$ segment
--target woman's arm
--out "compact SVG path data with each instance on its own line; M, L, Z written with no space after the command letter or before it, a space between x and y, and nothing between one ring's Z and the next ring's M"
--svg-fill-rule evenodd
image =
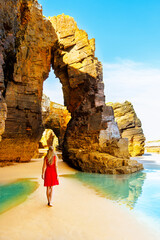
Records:
M46 157L44 157L42 169L42 179L44 179L44 174L46 167Z
M57 176L58 178L58 165L57 167L58 157L56 153L55 156L56 157L55 160L55 164Z

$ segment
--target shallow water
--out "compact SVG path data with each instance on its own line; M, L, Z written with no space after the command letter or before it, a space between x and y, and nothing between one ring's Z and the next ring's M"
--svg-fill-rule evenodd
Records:
M79 172L73 175L69 175L68 177L73 177L80 180L86 185L90 187L95 189L98 194L102 196L115 201L121 204L125 204L131 209L136 212L142 214L147 217L151 217L155 221L160 224L160 155L156 154L145 154L141 157L137 157L132 159L136 159L144 165L144 170L136 173L123 175L108 175L88 173Z
M23 202L27 199L28 195L35 191L38 187L38 183L29 179L21 179L9 184L4 185L0 185L0 214Z

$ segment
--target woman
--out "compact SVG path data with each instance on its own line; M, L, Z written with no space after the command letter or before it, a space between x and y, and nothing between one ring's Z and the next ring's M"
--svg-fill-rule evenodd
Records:
M46 192L48 202L48 206L52 206L51 202L52 198L53 186L55 185L59 185L59 183L57 173L57 157L52 146L50 146L46 155L44 158L44 160L42 170L42 179L44 179L44 186L46 186L47 187Z

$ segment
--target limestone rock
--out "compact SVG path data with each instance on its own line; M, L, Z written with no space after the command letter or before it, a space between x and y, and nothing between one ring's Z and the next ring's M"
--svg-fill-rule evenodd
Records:
M50 98L48 97L44 94L42 96L41 108L42 114L42 118L43 126L45 123L45 119L49 116L50 112Z
M39 147L42 148L49 148L49 146L52 146L56 148L58 145L58 139L54 133L51 129L45 129L45 130L42 135L42 137L39 143Z
M87 171L99 172L102 166L101 172L106 172L108 168L107 164L104 167L100 157L101 153L106 154L106 162L110 158L111 162L112 155L117 157L119 159L128 159L129 154L128 153L127 142L122 140L120 138L118 127L115 121L112 108L105 105L104 86L102 75L102 66L98 59L94 57L95 45L94 40L89 40L87 34L83 31L79 30L73 18L62 14L59 16L51 18L50 19L56 31L60 48L54 52L54 58L52 62L55 74L60 80L63 86L64 100L65 104L70 112L72 117L68 125L64 140L63 149L63 159L80 170ZM88 158L88 153L93 152L98 156L99 152L99 157L94 168L92 167L93 163L92 164L93 159ZM83 153L78 157L76 153L80 151ZM121 143L123 141L123 150Z
M3 95L7 108L7 118L5 122L5 131L2 136L2 140L0 146L0 160L29 161L38 147L38 141L40 140L43 130L41 112L41 108L42 88L43 82L48 76L50 70L51 56L51 49L57 41L57 37L50 21L43 17L41 8L36 0L18 0L16 1L10 0L1 1L0 15L1 17L0 30L0 62L2 65L2 69L0 66L0 85L3 89ZM1 54L3 57L3 64L1 58ZM3 74L1 72L3 68Z
M146 142L145 147L146 152L152 153L156 153L160 154L160 140L156 140L158 141L150 141Z
M119 173L132 172L141 169L142 165L134 161L129 160L127 142L121 138L118 127L114 119L113 108L105 105L104 86L102 72L102 65L95 56L95 43L94 39L89 39L86 32L78 28L76 23L72 17L63 14L49 19L44 18L42 14L42 9L36 0L6 0L1 3L0 14L1 12L0 35L0 85L3 92L3 97L7 107L7 117L5 121L5 128L0 145L0 160L7 160L26 161L30 160L36 150L43 131L41 103L42 99L43 82L48 76L51 65L55 73L62 83L65 105L71 114L71 118L68 124L64 139L63 148L63 159L78 169L85 171ZM48 122L45 126L52 123L49 118ZM51 107L55 108L55 103Z
M5 121L7 117L7 106L1 93L0 91L0 141L2 140L1 137L2 133L3 134L5 130Z
M1 94L3 89L4 90L5 86L4 88L4 76L3 69L2 65L4 64L3 57L2 53L0 51L0 90Z
M138 118L136 114L132 104L130 102L126 101L123 103L107 103L107 105L109 105L113 107L115 119L118 125L122 138L128 138L129 144L129 152L131 156L141 156L144 152L145 139L141 125L141 121Z
M47 128L53 130L57 137L59 142L59 148L62 148L62 144L64 139L64 137L67 127L67 125L71 118L71 114L68 111L66 107L60 104L55 103L51 101L50 100L47 96L43 94L42 101L42 108L43 124L44 128Z

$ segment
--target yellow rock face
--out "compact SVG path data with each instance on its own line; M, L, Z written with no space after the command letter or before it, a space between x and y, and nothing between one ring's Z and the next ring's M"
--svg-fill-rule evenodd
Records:
M129 102L127 101L123 103L108 103L106 104L113 107L115 119L118 125L122 138L127 138L129 142L129 147L128 145L129 152L131 156L139 156L143 154L144 152L145 139L141 125L141 121L138 118L136 114L132 104Z
M4 1L0 10L3 17L1 20L2 26L1 32L2 45L0 40L0 52L2 52L4 62L2 63L1 54L0 55L0 76L3 77L1 65L3 63L3 69L5 69L5 84L0 81L0 88L3 92L4 102L0 101L0 115L3 119L0 123L0 134L2 138L0 146L0 160L17 161L29 161L37 150L39 140L43 131L41 115L41 103L43 82L48 76L50 70L51 60L51 49L57 41L57 37L50 21L43 17L41 8L36 1L29 0L27 1ZM3 110L7 107L7 111Z
M147 152L152 153L156 153L160 154L160 147L147 147L145 148Z
M41 147L44 148L49 148L49 146L52 146L56 149L58 146L58 139L54 133L51 129L45 129L45 130L42 135L42 137L39 144L41 149Z
M150 141L146 142L145 148L146 152L154 153L158 153L159 155L160 151L160 140L155 140L157 141Z
M4 62L3 69L0 65L0 71L4 69L5 77L1 75L0 86L4 88L3 94L7 107L7 117L5 121L5 128L0 146L0 160L4 160L29 161L36 150L44 128L52 129L56 135L63 136L65 131L63 147L63 159L79 169L84 171L88 171L106 173L128 173L133 171L137 171L142 168L141 164L129 162L128 153L127 142L121 139L117 125L115 121L112 108L105 105L104 86L102 72L102 65L95 56L95 44L94 39L89 40L86 32L78 28L76 23L72 17L63 15L47 19L43 17L41 9L36 0L20 1L22 0L13 1L9 0L1 7L10 6L7 8L2 8L3 13L2 36L0 36L3 41L2 52ZM46 119L44 126L42 120L41 104L42 98L43 82L48 76L51 66L62 84L64 99L64 103L71 115L71 120L69 121L67 112L58 109L54 103L50 105L50 115L45 115ZM9 22L10 28L6 27ZM65 130L67 124L67 130Z
M48 128L52 130L49 130L54 132L54 133L58 139L58 144L61 149L62 147L64 137L67 127L67 125L71 118L71 114L68 111L66 107L60 104L55 103L51 101L50 100L46 95L43 95L42 102L42 106L43 124L45 128ZM46 134L44 132L44 139L46 139L47 131ZM42 143L42 138L41 141ZM49 131L48 133L50 133ZM43 136L42 137L43 139Z
M0 142L1 140L1 135L4 133L5 129L5 121L7 117L7 106L5 102L3 97L2 96L1 94L0 97Z

